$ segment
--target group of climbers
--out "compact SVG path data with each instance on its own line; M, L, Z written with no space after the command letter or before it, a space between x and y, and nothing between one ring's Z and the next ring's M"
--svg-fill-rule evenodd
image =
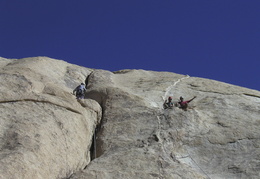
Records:
M175 106L180 108L186 111L188 107L188 103L189 103L197 97L195 95L192 99L186 101L185 102L183 97L180 97L180 100L176 103L175 104ZM168 102L166 99L163 105L164 109L171 108L174 106L173 102L172 101L172 97L168 97Z
M76 87L73 91L73 95L76 95L76 99L84 99L85 97L86 88L84 83L81 83L80 85ZM177 103L175 103L175 106L180 108L186 111L188 107L188 103L189 103L197 97L195 95L192 99L185 101L184 102L184 97L183 99L182 95ZM168 102L166 99L163 105L164 109L172 108L174 105L174 103L172 101L172 97L170 97L172 96L168 97Z

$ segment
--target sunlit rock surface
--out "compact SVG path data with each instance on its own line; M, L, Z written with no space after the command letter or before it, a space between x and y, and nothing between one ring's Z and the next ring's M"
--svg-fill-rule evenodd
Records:
M71 93L75 86L84 81L91 71L85 68L69 64L65 62L42 57L40 58L34 58L14 60L1 59L0 63L1 67L0 72L1 88L0 109L1 113L0 124L0 177L5 179L32 178L61 178L69 176L73 173L82 169L90 162L90 154L89 149L91 145L92 137L96 124L101 120L101 108L97 102L89 99L84 100L79 103Z
M167 179L214 178L260 178L260 92L212 80L165 72L159 72L139 70L125 70L114 72L86 68L70 64L63 61L42 57L16 60L0 59L1 72L0 137L0 173L2 178L62 178L85 179L91 178L108 179L120 178L129 179L144 178L142 179L156 178ZM197 96L189 105L189 109L185 111L175 106L171 109L162 109L164 100L171 96L176 103L181 95L185 100ZM71 92L78 84L85 81L87 85L86 99L77 101Z

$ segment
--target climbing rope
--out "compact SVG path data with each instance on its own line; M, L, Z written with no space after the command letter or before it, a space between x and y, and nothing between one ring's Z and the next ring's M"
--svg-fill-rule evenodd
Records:
M200 170L206 175L208 179L211 179L208 175L196 162L191 156L188 150L186 149L187 152L189 157Z
M165 93L163 97L162 95L163 103L167 98L169 96L173 96L170 93L173 88L180 82L184 79L186 79L190 77L189 75L184 76L186 77L181 78L176 81L171 85L166 88L166 92ZM192 157L187 149L186 150L186 151L188 155L185 157L189 157L194 164L206 175L208 179L210 179L210 178L206 172L200 167ZM159 115L157 115L158 123L158 130L157 134L160 140L161 126L161 120ZM165 153L166 155L167 153L165 147L163 141L161 141L162 148ZM165 119L168 120L167 117L164 113L165 111L162 109L160 110ZM177 133L178 135L178 131L176 127L174 126L173 126ZM167 158L169 161L169 159L172 160L167 154Z
M94 143L94 160L96 157L96 128L94 131L94 137L93 135L94 139L93 138L94 142L93 140Z

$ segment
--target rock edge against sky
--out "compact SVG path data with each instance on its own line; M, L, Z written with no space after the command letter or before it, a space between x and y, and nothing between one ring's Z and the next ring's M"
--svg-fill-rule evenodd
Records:
M0 58L1 74L1 88L0 151L0 178L111 178L247 178L259 178L260 162L260 120L259 116L260 92L253 90L216 81L167 72L162 72L138 70L123 70L115 72L78 66L66 62L45 57L36 57L16 60ZM197 96L187 111L177 108L163 110L162 105L167 96L172 96L175 103L181 95L186 99ZM74 88L81 82L85 82L87 87L86 99L78 100L71 94Z

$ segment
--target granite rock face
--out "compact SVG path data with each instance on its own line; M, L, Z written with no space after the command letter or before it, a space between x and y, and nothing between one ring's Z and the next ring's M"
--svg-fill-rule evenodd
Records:
M0 178L45 178L63 178L68 177L73 173L84 168L90 161L90 154L89 149L91 145L92 137L96 124L101 120L101 107L97 102L90 99L83 100L79 103L71 93L75 86L84 81L91 71L85 68L69 64L65 62L42 57L38 58L32 58L15 60L1 59L0 62L1 69L0 70L1 89L0 106L1 115L0 122Z
M168 179L213 178L260 178L260 92L212 80L187 76L173 73L138 70L123 70L116 72L91 69L69 64L65 62L44 57L14 60L0 58L1 73L0 134L0 173L2 178L62 178L85 179L91 178L108 179L120 178L129 179L141 178L145 179L154 178ZM163 101L172 95L175 104L182 95L186 100L198 96L190 103L187 112L175 106L171 109L163 109ZM84 80L87 84L87 90L86 99L77 101L71 93L74 88Z

